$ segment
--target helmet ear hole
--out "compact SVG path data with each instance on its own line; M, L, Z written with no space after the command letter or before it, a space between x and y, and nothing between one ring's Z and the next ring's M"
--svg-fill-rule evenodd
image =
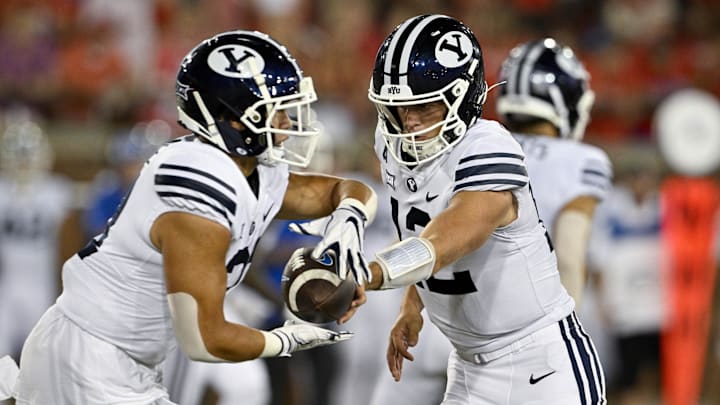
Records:
M454 86L452 90L452 94L456 97L462 96L461 95L466 88L467 87L462 85L463 82L459 82L456 86Z
M453 131L455 135L455 136L459 137L460 136L464 133L466 129L464 125L459 125L455 127Z
M253 123L258 123L261 121L262 117L262 115L258 112L255 110L254 110L250 113L249 118Z

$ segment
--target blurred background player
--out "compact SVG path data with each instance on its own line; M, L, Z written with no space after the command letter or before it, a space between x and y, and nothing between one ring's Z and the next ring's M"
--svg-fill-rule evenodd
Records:
M17 107L6 110L0 140L0 356L8 354L18 361L23 342L44 311L54 302L60 291L60 264L62 260L58 242L59 230L74 203L72 182L64 177L51 172L53 164L53 152L45 132L29 110Z
M586 250L596 205L605 197L611 184L612 168L606 153L597 147L580 142L590 118L590 110L594 101L594 94L589 85L589 74L571 49L549 37L525 43L513 49L502 65L499 80L506 82L500 89L496 107L504 125L509 129L522 146L538 213L548 231L555 250L562 283L576 302L576 309L580 307L586 282Z
M86 239L101 233L132 185L144 164L157 150L161 145L170 140L171 136L171 130L168 124L159 120L148 122L141 122L136 124L128 130L114 134L106 149L106 160L110 169L98 172L90 188L90 195L87 209L83 217L83 226Z
M665 320L667 305L663 297L662 278L661 216L659 192L659 173L652 160L639 153L633 153L631 161L625 163L605 201L599 205L594 224L588 258L591 280L596 293L596 304L600 317L600 325L610 339L605 356L612 371L608 371L608 395L611 402L623 405L660 404L660 336Z

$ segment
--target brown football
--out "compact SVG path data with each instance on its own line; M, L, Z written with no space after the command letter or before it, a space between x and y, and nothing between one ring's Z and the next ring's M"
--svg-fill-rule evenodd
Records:
M355 283L352 278L348 277L344 280L337 275L337 262L335 255L331 252L316 260L311 255L313 247L298 248L291 256L285 267L282 278L282 292L287 308L296 316L305 321L313 323L326 323L335 321L348 310L355 294Z

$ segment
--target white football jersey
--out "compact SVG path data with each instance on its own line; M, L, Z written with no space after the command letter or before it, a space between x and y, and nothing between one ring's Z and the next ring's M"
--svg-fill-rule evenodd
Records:
M591 196L596 198L598 202L604 199L611 185L612 175L612 167L607 155L603 150L591 145L577 142L572 140L533 135L513 134L521 145L525 154L525 163L530 177L534 195L540 216L552 236L557 216L564 206L576 198L582 196Z
M429 279L418 284L418 290L432 320L451 341L458 351L489 352L560 320L572 312L574 303L561 284L556 260L545 229L539 219L530 189L522 149L515 139L498 122L481 119L470 128L461 141L443 155L414 169L399 164L388 154L382 135L376 130L375 148L381 162L383 179L391 194L392 216L397 230L402 239L420 234L424 226L445 209L455 194L462 191L512 191L518 203L518 218L509 225L496 229L482 247L441 270Z
M228 289L241 282L248 268L257 242L281 206L288 182L289 166L282 164L273 167L258 165L259 189L257 198L247 180L230 156L191 135L172 142L162 148L145 164L134 185L103 234L98 236L84 249L65 263L63 271L64 292L58 300L58 306L71 319L87 331L119 347L141 363L152 365L159 363L173 344L172 324L166 299L166 286L161 253L151 243L150 230L155 220L165 212L187 212L216 222L230 230L232 238L226 257Z
M0 274L5 285L17 282L34 285L51 286L52 293L56 294L57 283L58 233L60 226L71 208L72 198L72 183L63 177L52 175L42 175L26 183L19 183L9 178L0 178Z
M32 178L26 182L20 182L10 177L0 177L0 354L19 354L25 339L44 312L57 298L59 287L59 231L72 206L73 185L69 180L61 176L47 173Z

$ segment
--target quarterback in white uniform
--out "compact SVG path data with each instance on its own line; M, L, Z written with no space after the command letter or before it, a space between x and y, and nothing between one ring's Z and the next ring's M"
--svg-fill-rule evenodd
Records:
M579 306L586 279L585 261L587 246L596 205L603 200L611 185L612 168L606 153L597 147L579 142L583 136L595 95L589 87L589 75L572 50L549 37L525 43L513 49L503 64L499 80L505 83L497 100L497 109L505 124L521 144L526 156L525 163L529 173L538 210L555 246L562 283Z
M304 166L309 162L318 133L310 119L310 105L316 98L311 79L304 76L286 48L260 32L230 31L202 42L184 58L178 74L176 90L180 123L194 133L165 145L148 161L105 231L64 264L63 274L64 290L54 307L47 311L24 345L15 395L19 404L141 404L170 403L160 375L163 360L175 341L192 360L210 362L237 362L263 357L290 356L293 352L344 340L350 335L305 324L286 325L267 332L227 321L222 310L226 291L241 282L249 266L256 243L273 218L321 218L325 237L318 246L336 248L341 273L350 272L359 279L367 269L361 255L363 229L373 219L376 201L373 191L360 182L328 176L289 172L288 164ZM357 302L365 301L363 291L358 288Z
M408 349L416 344L422 324L422 308L454 346L448 362L448 383L442 404L496 404L500 403L571 404L600 404L605 402L603 372L589 336L585 333L573 312L574 302L562 286L550 238L536 211L520 144L499 123L479 118L487 92L480 46L472 32L457 19L441 15L423 15L407 19L390 34L379 49L368 96L380 112L376 138L376 151L381 161L384 181L391 194L392 215L401 241L378 252L370 267L372 276L367 289L407 288L400 314L390 334L387 362L394 379L400 379L404 359L414 359Z

